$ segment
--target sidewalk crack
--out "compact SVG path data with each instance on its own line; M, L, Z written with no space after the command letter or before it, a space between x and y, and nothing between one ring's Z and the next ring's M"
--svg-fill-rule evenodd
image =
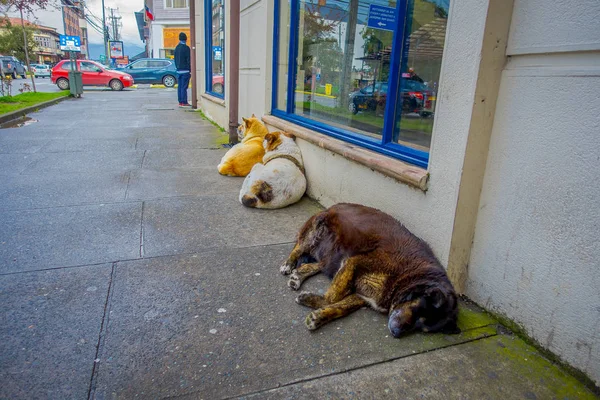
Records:
M143 225L144 218L145 202L142 202L141 218L140 227L140 258L144 258L144 223Z
M140 168L144 168L143 167L144 164L147 151L148 150L144 150L143 156L141 162Z
M113 289L113 283L115 279L116 269L116 262L112 264L112 265L107 294L101 324L99 336L94 359L90 385L88 392L88 400L94 398L97 384L98 373L100 365L100 358L104 348L105 340L107 335L110 316L110 310L112 301Z

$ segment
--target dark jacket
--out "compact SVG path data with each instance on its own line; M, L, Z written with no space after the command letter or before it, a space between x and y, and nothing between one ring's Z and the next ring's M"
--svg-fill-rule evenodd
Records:
M184 44L179 43L175 49L174 56L175 64L178 71L191 71L190 56L190 47Z

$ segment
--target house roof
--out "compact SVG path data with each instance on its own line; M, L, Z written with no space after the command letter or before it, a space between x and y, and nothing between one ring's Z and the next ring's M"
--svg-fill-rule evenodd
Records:
M41 25L33 23L32 22L28 20L24 20L24 24L25 26L40 30L55 31L56 33L57 29L55 28ZM21 18L16 18L3 16L1 17L0 18L0 26L2 26L6 25L7 20L9 20L11 25L21 26Z

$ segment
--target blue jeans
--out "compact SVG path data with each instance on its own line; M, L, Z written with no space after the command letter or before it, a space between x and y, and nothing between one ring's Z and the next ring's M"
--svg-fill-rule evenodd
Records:
M186 104L188 103L187 92L191 75L188 71L187 73L178 73L178 103L181 104L183 103Z

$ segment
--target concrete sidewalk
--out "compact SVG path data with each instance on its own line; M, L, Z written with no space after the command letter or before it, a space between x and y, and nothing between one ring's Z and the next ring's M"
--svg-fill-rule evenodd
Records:
M311 333L302 324L308 310L298 305L278 267L290 252L298 227L321 206L308 198L291 207L271 212L244 208L237 199L242 179L222 177L215 171L227 137L197 113L177 108L175 90L132 90L121 92L86 92L83 99L66 101L29 116L39 121L23 128L0 129L0 399L48 398L53 399L161 398L212 399L232 398L273 399L341 399L484 398L565 399L596 398L590 390L472 305L463 304L460 316L461 335L417 334L394 340L387 331L387 317L366 308ZM305 288L323 293L329 281L317 276L306 283Z

